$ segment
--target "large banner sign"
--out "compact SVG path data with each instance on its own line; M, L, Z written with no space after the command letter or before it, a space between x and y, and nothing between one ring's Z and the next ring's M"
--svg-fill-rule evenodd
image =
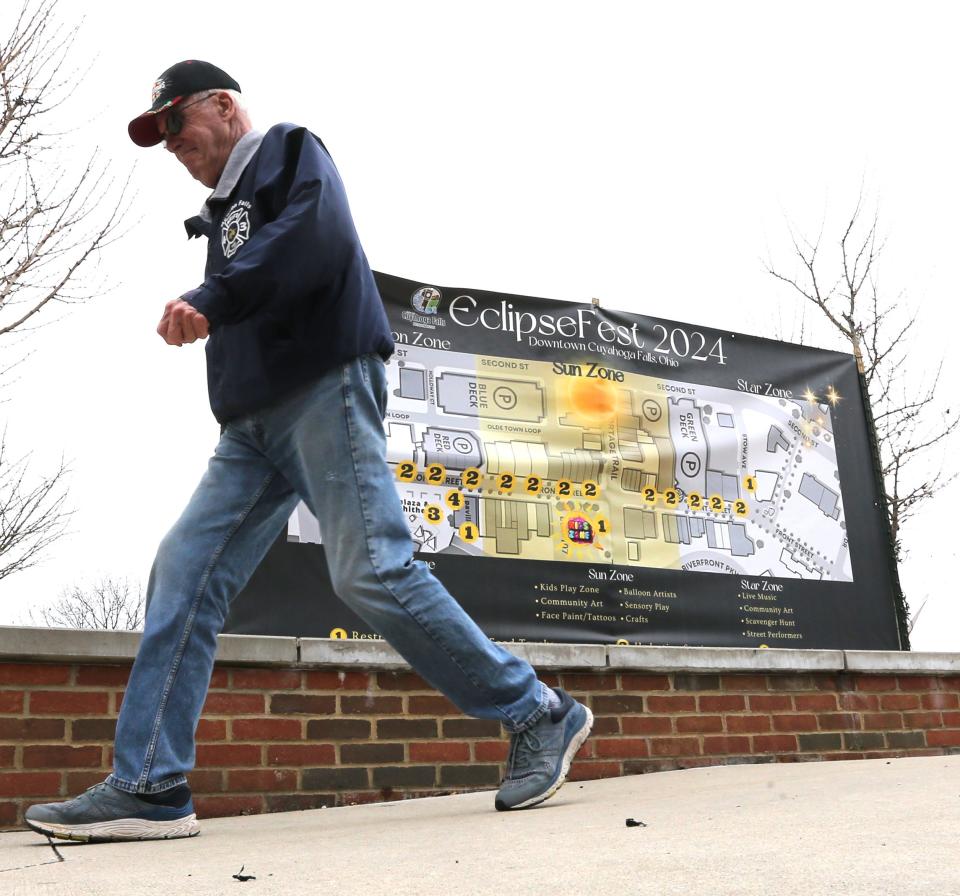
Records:
M895 604L896 587L855 363L851 356L580 304L442 286L377 275L398 347L387 368L392 389L387 417L388 459L419 560L426 561L488 635L499 640L724 646L899 649ZM378 637L331 593L318 523L302 504L230 613L228 631L322 637Z

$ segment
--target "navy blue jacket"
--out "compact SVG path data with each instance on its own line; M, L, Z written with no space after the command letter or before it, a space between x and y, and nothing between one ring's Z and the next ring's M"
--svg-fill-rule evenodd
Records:
M209 221L197 216L185 222L189 235L209 237L204 284L182 297L208 318L211 333L206 347L209 397L213 413L221 423L271 405L332 368L361 355L375 352L386 358L394 351L391 332L375 281L357 236L340 176L321 141L304 128L282 123L268 130L228 197L208 199Z

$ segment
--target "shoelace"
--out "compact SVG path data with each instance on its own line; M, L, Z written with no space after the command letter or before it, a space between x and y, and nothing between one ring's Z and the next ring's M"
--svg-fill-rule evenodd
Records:
M529 774L528 770L533 757L542 747L542 742L533 729L527 729L514 734L507 763L507 779L517 779Z

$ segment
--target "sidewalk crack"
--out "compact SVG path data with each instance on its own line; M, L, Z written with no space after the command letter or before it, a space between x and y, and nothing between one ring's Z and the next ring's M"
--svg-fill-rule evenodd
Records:
M62 856L51 838L47 835L47 840L57 859L17 867L0 869L0 873L12 871L18 871L58 863L65 862L65 858Z

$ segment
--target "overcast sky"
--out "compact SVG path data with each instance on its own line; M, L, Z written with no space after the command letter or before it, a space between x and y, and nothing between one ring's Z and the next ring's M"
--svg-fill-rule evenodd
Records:
M126 122L149 106L151 84L164 68L184 58L208 59L236 77L258 128L284 120L305 124L324 139L344 178L361 239L374 269L428 282L578 301L596 297L612 308L763 336L804 339L827 348L842 348L764 269L767 259L793 273L788 225L834 246L862 188L868 213L878 207L886 246L880 265L882 291L920 312L908 370L917 384L945 358L940 390L946 403L954 401L960 378L953 350L959 313L955 260L960 239L957 14L948 3L683 3L426 3L167 2L146 7L106 0L59 0L60 20L83 23L72 57L78 68L92 63L61 115L76 130L67 164L96 146L119 178L135 166L132 231L101 258L113 291L34 334L22 347L32 350L2 408L15 452L33 451L37 473L66 456L71 466L71 533L51 549L43 566L0 582L0 624L23 620L28 608L53 600L64 587L108 574L144 583L157 544L191 494L219 434L206 400L202 346L167 347L154 332L165 302L201 282L204 246L185 239L181 221L198 209L207 193L163 149L139 150L126 138ZM960 493L952 486L904 532L910 555L900 574L912 607L928 601L913 633L914 650L960 650L960 602L949 584L956 560L955 503ZM959 444L930 463L960 470ZM0 12L5 33L14 1Z

